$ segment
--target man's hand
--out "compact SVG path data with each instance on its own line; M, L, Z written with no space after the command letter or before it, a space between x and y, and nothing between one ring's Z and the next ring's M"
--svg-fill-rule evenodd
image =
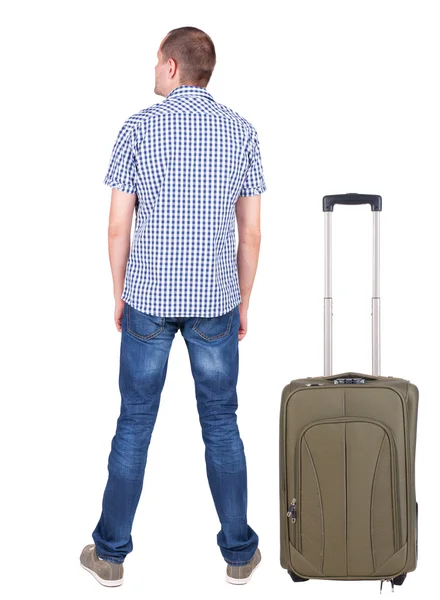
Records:
M242 302L239 304L240 322L238 337L239 342L243 339L247 332L247 307L243 306Z
M120 332L122 331L122 319L125 302L124 300L115 300L115 309L114 318L117 330Z

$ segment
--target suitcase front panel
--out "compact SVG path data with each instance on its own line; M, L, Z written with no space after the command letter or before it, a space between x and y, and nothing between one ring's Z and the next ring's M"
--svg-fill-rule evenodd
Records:
M294 474L294 487L296 491L296 521L289 520L289 538L294 547L314 566L326 576L352 577L371 576L374 571L398 550L400 542L396 487L395 446L391 431L384 425L371 419L341 417L334 419L317 421L306 427L300 435L296 459L297 467Z

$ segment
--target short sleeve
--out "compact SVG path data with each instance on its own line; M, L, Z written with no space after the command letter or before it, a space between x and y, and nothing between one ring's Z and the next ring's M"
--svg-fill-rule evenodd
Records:
M259 195L267 189L265 183L261 158L258 136L255 130L253 131L248 153L249 163L245 178L241 188L239 196L254 196Z
M127 193L136 193L136 161L132 143L132 124L125 122L118 133L116 141L113 147L107 172L105 177L103 183L113 188L115 188Z

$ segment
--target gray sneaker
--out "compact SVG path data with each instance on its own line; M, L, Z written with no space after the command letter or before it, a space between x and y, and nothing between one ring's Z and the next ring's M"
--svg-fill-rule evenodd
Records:
M261 560L261 553L258 547L251 561L243 565L239 566L235 566L228 564L226 572L226 581L233 584L243 584L247 583L250 579L253 572L259 564Z
M103 560L97 556L96 549L94 544L90 544L85 546L81 554L80 561L81 566L88 571L104 586L120 586L123 582L123 575L124 569L122 563L116 563Z

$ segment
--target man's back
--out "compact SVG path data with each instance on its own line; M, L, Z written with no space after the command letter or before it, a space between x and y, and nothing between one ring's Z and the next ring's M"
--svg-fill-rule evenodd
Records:
M171 346L178 330L182 334L188 351L205 451L206 473L221 528L215 539L226 564L226 581L235 584L247 583L261 560L258 534L247 521L247 470L245 453L237 422L239 342L246 335L249 300L257 265L260 242L260 195L265 189L257 135L253 126L235 112L216 102L206 89L216 62L215 48L211 38L201 30L190 26L170 30L158 48L154 91L166 100L131 116L120 129L104 182L112 188L108 235L115 302L115 323L121 334L119 377L121 407L108 461L108 478L103 497L101 515L92 534L94 544L85 545L80 557L81 565L105 586L122 585L124 558L133 550L132 527L142 489L148 451L166 376ZM135 237L130 247L133 212L136 208ZM235 216L240 240L235 249Z
M205 87L181 85L170 92L164 101L141 111L127 119L118 134L104 183L128 193L136 193L138 199L135 232L128 262L122 299L139 311L159 316L180 317L194 316L213 317L226 313L241 302L236 261L235 226L235 204L239 196L257 196L266 190L263 174L257 133L251 124L232 110L216 102Z

